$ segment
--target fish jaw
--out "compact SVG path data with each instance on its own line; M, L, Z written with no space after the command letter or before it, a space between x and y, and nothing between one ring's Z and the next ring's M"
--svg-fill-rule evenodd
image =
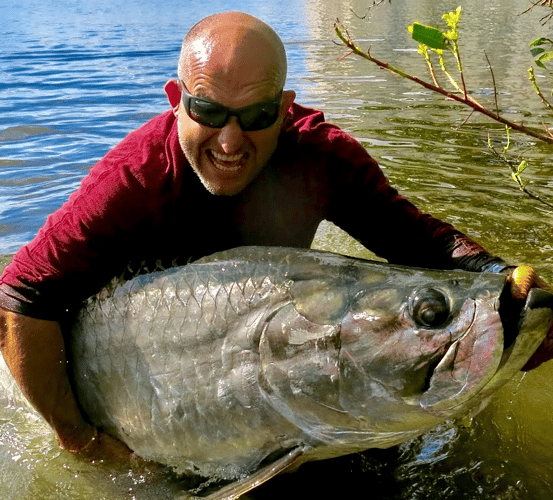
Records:
M421 408L420 400L429 372L446 354L451 345L467 334L474 321L475 301L470 298L454 301L454 319L443 328L424 330L415 327L408 316L412 295L427 291L428 286L407 286L398 292L398 287L389 285L379 286L354 289L343 305L334 299L333 304L339 304L340 315L328 314L329 308L316 318L314 312L319 308L307 307L299 300L284 307L271 318L260 339L260 385L269 404L314 441L333 446L366 448L372 446L391 446L438 424L442 420ZM336 320L333 324L324 323L330 319ZM502 287L496 286L497 296Z
M342 347L340 355L340 400L343 408L360 419L376 423L382 429L386 427L395 430L406 425L405 417L419 412L420 400L428 386L428 380L453 345L470 331L475 315L475 305L473 300L467 300L455 315L454 319L444 328L432 330L420 328L408 319L407 307L395 318L384 318L380 325L378 320L370 317L365 318L355 313L345 318L342 327ZM420 414L415 420L420 425Z

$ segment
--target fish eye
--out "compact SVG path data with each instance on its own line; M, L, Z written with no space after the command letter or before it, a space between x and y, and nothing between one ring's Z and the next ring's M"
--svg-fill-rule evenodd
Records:
M413 319L419 326L429 328L434 328L442 326L448 321L450 314L449 302L446 296L441 292L435 289L429 288L430 289L419 290L412 298L410 305L410 311Z

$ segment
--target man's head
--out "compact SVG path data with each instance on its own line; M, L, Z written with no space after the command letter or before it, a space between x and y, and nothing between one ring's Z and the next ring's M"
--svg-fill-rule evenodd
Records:
M178 120L179 140L184 153L205 187L213 194L234 195L246 187L267 163L276 147L283 119L286 111L296 97L294 91L284 91L280 99L286 77L286 56L282 42L278 36L269 26L258 19L246 14L237 12L227 12L208 17L196 24L189 32L183 42L178 69L180 84L192 99L186 99L191 107L190 116L185 107L184 98L173 108ZM215 103L232 110L225 124L217 123L225 114L210 104ZM209 123L210 113L215 113L218 120L213 121L219 128L199 123ZM232 112L245 108L250 108L239 117L233 116ZM267 126L272 120L266 118L276 115L271 111L277 111L275 122ZM276 107L269 104L276 99L280 102ZM259 130L242 130L260 126L264 126ZM254 105L265 102L268 106L258 107ZM196 101L193 97L202 98L208 101Z

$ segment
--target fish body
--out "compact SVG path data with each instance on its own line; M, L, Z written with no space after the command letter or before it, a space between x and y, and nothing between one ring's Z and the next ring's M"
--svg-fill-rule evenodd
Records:
M423 270L349 258L330 253L282 248L243 247L211 256L185 266L138 277L89 299L79 314L69 337L73 381L79 401L91 422L118 437L140 456L206 477L240 482L263 469L268 477L294 463L398 444L477 407L522 367L541 342L553 322L552 308L543 305L545 292L517 310L505 289L505 276L497 274ZM251 481L244 491L256 485Z

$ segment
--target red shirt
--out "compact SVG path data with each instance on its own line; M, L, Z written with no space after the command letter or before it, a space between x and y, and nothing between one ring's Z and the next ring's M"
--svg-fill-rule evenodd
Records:
M126 269L137 270L143 263L149 269L183 263L220 250L242 245L268 245L309 247L319 224L324 219L332 221L374 252L391 262L423 267L480 270L491 262L502 262L450 225L421 212L392 188L376 163L359 143L337 127L325 122L322 113L293 104L284 123L277 148L269 163L247 188L236 196L214 196L204 188L186 160L179 145L176 120L171 110L161 114L130 134L93 167L78 189L59 210L49 216L35 238L17 253L0 278L0 306L37 318L58 319L66 308L76 305Z

